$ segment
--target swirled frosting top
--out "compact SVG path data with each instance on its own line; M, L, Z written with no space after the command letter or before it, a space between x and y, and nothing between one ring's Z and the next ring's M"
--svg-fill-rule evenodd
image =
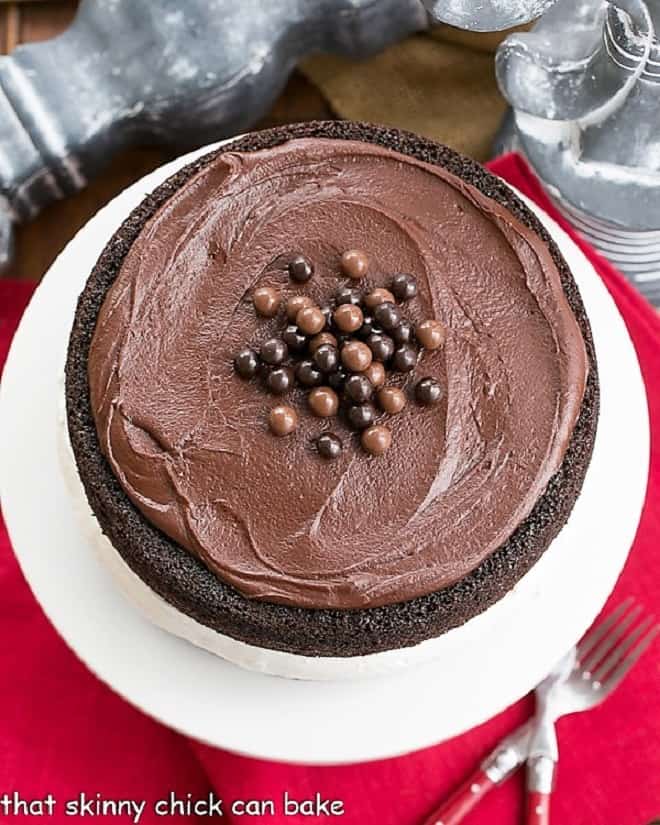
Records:
M219 154L174 193L146 224L130 249L99 313L88 364L93 410L101 447L125 492L146 518L249 598L312 608L359 608L400 602L437 590L460 580L503 543L529 514L561 463L581 407L588 365L582 334L562 290L559 273L545 243L506 209L447 170L367 143L306 137L258 152ZM257 286L277 286L285 297L302 291L322 303L340 286L339 258L347 248L364 249L372 264L367 286L387 286L392 272L413 272L420 288L405 310L411 320L438 318L449 328L445 347L423 355L415 376L433 376L446 388L445 399L430 411L411 403L391 421L392 446L383 457L369 457L339 428L349 445L335 462L323 462L309 445L325 427L299 403L300 427L282 440L267 432L266 415L273 402L255 383L242 381L232 370L233 355L247 343L259 344L283 323L256 318L250 295ZM315 275L303 288L289 280L285 265L296 252L315 262Z

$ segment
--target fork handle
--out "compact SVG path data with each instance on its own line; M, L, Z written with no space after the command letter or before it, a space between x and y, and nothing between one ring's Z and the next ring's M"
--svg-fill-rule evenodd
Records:
M527 799L527 806L526 825L549 825L550 821L550 801L551 795L548 793L534 791L528 792Z
M556 763L553 759L546 755L539 755L528 758L527 769L527 812L526 821L527 825L550 825L550 801L555 779Z
M423 825L458 825L472 810L477 804L496 784L486 773L483 769L479 768L437 809L424 821Z

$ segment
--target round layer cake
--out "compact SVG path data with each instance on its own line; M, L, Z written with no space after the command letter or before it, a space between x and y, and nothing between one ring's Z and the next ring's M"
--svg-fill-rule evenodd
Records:
M182 615L236 641L301 656L359 656L418 644L462 624L504 596L541 556L566 521L581 488L594 441L598 402L597 372L588 321L570 271L537 219L501 180L452 150L408 133L364 124L336 122L304 124L246 135L186 167L144 200L109 241L79 300L66 363L66 403L71 445L90 506L114 548L137 576Z

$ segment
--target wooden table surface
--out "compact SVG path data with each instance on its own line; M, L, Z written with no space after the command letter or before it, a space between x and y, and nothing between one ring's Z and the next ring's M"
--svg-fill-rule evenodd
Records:
M170 158L170 154L162 149L143 147L130 150L114 158L106 170L85 189L73 197L49 206L32 222L18 228L16 234L16 252L14 262L0 277L39 280L64 246L98 209L128 185ZM14 2L0 1L0 53L10 53L18 44L48 39L66 28L75 14L78 3L74 0L21 0ZM323 97L301 74L294 73L282 95L266 118L259 123L258 127L333 116Z

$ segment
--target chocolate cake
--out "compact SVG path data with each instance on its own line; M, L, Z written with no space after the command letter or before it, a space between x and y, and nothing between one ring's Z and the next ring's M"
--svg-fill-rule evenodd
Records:
M589 463L597 422L598 380L590 329L576 285L558 250L533 214L500 179L444 146L398 130L355 123L308 123L246 135L197 160L170 178L136 208L107 244L80 297L70 340L66 374L67 423L80 478L101 528L136 575L181 613L226 636L263 648L310 656L357 656L410 646L462 624L504 596L546 550L569 516Z

